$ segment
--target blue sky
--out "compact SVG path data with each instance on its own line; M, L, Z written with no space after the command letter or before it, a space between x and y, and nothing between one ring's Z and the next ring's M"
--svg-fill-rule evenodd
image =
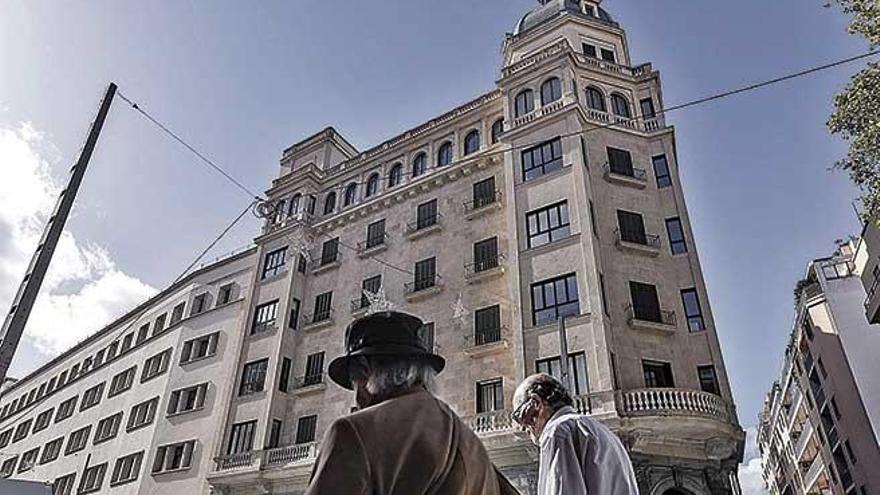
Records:
M8 155L0 162L0 183L7 182L7 194L28 189L8 186L18 174L8 156L25 156L37 178L22 179L49 198L75 157L109 80L256 191L267 188L285 146L331 123L360 149L431 118L493 87L500 63L501 40L534 1L230 2L5 1L0 3L0 126L7 151L24 142L23 155ZM676 128L682 181L742 423L754 424L764 394L778 369L792 314L792 288L809 259L830 253L834 239L859 232L850 204L855 195L844 174L827 170L845 148L824 127L832 97L860 63L673 114L668 119ZM249 200L121 103L112 110L70 223L72 264L80 263L80 272L59 276L48 291L58 297L54 308L77 317L78 328L57 328L41 319L12 368L21 374L94 328L85 324L108 318L152 290L165 286ZM635 63L650 61L661 71L667 105L866 51L861 40L845 34L846 18L821 0L744 0L739 2L607 0L603 5L627 29ZM0 221L0 306L7 307L19 275L13 275L32 236L33 215L45 208L46 198ZM216 255L248 243L258 224L251 218L216 249ZM24 234L13 243L14 222Z

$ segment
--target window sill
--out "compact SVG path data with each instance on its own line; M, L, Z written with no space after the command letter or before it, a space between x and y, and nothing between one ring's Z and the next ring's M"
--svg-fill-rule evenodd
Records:
M191 468L189 467L184 467L180 468L166 470L153 472L151 472L151 475L156 476L161 475L170 474L187 471Z
M153 424L153 421L149 421L151 422L141 424L126 428L126 432L129 433L149 426Z
M292 390L293 395L298 396L304 396L323 391L327 388L327 384L322 382L317 384L305 386Z
M609 182L644 190L647 186L647 179L641 179L636 177L614 173L606 171L604 175L605 180Z
M248 334L248 340L256 340L265 337L272 336L277 332L278 328L277 326L273 324L257 332L252 332Z
M357 255L361 258L365 258L384 251L388 249L388 245L387 242L369 248L359 251Z
M242 395L237 395L235 399L239 402L246 402L263 399L267 395L266 390L263 390L258 392L254 392Z
M204 356L193 358L185 362L181 362L179 363L182 367L183 366L202 361L209 359L217 355L216 351L215 353Z
M121 486L127 484L128 484L138 480L137 479L139 478L135 477L130 479L120 480L114 482L110 482L109 485L111 487Z
M579 241L581 234L582 233L578 232L572 234L565 238L554 241L540 246L528 248L522 252L528 254L534 256L542 254L574 244Z
M166 414L166 418L171 418L181 416L186 414L200 411L206 408L203 406L200 407L188 410L180 411L168 414Z
M505 273L505 267L502 265L499 266L468 274L465 277L468 284L477 284L487 280L501 276Z
M443 285L438 284L431 287L414 292L407 293L404 298L409 302L413 302L428 298L439 293L443 290Z
M95 445L99 445L103 443L105 443L117 437L118 433L106 438L99 439L95 439L92 444L93 446Z
M413 231L407 232L407 238L412 241L422 238L439 231L442 230L442 226L440 223L436 223L436 224Z
M658 246L654 246L619 240L615 244L619 251L627 253L652 257L657 257L660 253L662 249Z
M580 314L566 317L566 326L568 327L590 322L592 318L592 313L582 313ZM556 330L559 324L559 320L555 320L550 322L534 325L525 328L523 330L539 332L552 330Z
M522 171L520 171L520 182L516 183L516 187L534 186L568 174L572 168L572 164L563 164L561 168L528 180L522 180Z
M475 345L464 350L464 353L472 358L476 358L501 352L509 348L510 346L508 339L502 339L500 340L480 345Z
M501 210L503 205L502 201L496 200L489 204L480 207L475 209L468 210L465 214L465 219L469 221L487 214L497 211Z
M631 318L627 321L630 327L636 330L651 331L656 331L664 333L673 334L676 332L676 326L670 324L645 320L641 320L635 318Z
M334 322L333 318L330 318L316 322L314 322L303 325L302 330L306 332L315 331L327 327L332 326Z
M341 267L341 261L337 259L336 261L330 262L317 267L312 270L312 274L317 274L334 269Z
M260 278L259 284L269 283L277 280L282 279L287 275L288 270L286 269L278 273L264 277Z

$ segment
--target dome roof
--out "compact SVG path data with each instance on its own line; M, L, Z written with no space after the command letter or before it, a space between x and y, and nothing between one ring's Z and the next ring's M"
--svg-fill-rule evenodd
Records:
M596 20L597 18L591 15L585 14L582 9L580 0L539 0L540 5L523 16L517 24L512 35L517 36L560 15L569 14L588 19ZM610 15L602 8L597 7L599 20L609 23L615 23Z

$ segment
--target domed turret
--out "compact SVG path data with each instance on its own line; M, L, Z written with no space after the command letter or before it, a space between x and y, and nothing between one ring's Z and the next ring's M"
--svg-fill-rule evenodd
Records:
M605 22L614 24L614 22L610 15L605 10L598 6L584 5L582 1L578 0L539 0L540 5L523 16L514 28L513 35L517 36L522 34L533 28L561 15L573 15L594 20L598 19Z

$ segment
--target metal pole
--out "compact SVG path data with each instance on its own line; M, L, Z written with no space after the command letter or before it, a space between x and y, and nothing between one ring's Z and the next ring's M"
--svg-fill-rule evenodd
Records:
M86 141L82 149L78 160L71 170L67 186L61 193L53 213L50 218L24 277L0 332L0 384L4 381L14 355L60 237L107 115L117 88L116 84L110 83L105 94L96 117L92 124Z
M573 390L570 373L569 374L568 358L567 333L565 323L565 316L561 316L558 320L559 343L560 347L560 358L562 379L561 381L570 392Z

